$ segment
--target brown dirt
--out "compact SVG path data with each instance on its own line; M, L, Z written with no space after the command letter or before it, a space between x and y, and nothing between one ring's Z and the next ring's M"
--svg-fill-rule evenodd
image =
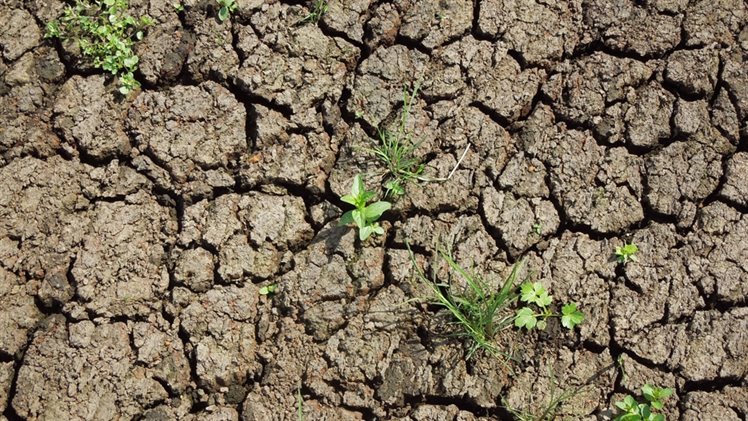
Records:
M608 420L615 401L649 383L675 389L665 409L669 420L746 420L748 407L748 4L740 0L565 0L554 2L535 0L333 0L321 22L300 24L311 1L239 0L239 10L226 22L218 22L213 1L186 0L180 14L168 0L132 0L132 7L158 21L138 47L142 89L124 100L115 94L116 83L76 57L73 46L42 39L45 23L61 14L62 1L0 0L0 309L0 420L294 420L300 391L306 419L511 420L505 405L536 412L555 393L593 381L559 408L557 420ZM466 362L462 342L437 335L442 319L433 308L411 302L424 292L412 282L406 239L425 263L438 236L452 236L458 256L497 283L522 256L532 277L543 282L558 301L577 301L587 318L572 334L552 322L547 332L528 335L510 331L498 339L518 352L510 370L486 354ZM375 184L378 165L361 150L373 144L378 128L396 127L404 85L423 82L409 122L431 177L446 177L469 143L470 150L449 182L408 185L408 195L384 216L385 236L361 243L352 229L336 226L353 176L361 171ZM617 265L612 251L626 240L639 244L638 262ZM276 283L274 296L259 295L260 286ZM609 367L623 355L626 375Z

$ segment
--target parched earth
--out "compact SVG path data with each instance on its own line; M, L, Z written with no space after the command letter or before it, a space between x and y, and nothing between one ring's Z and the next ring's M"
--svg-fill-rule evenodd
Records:
M296 420L300 395L307 420L511 420L507 406L536 413L561 392L588 384L560 406L557 420L608 420L615 401L649 383L675 389L665 408L668 420L744 420L748 419L748 4L741 0L332 0L320 23L300 22L312 6L307 1L243 0L228 22L218 22L214 2L187 0L178 14L170 0L132 0L133 13L147 13L157 21L137 47L143 89L124 99L114 93L117 83L78 59L73 45L43 39L45 23L59 16L64 5L60 0L0 1L0 330L0 420ZM456 256L496 283L508 274L511 264L525 257L525 276L542 281L559 302L576 301L587 318L574 333L560 329L555 319L543 333L503 332L496 341L516 351L510 368L486 354L466 360L463 342L443 336L443 318L436 308L413 302L424 293L413 280L406 240L415 248L417 261L428 262L436 238L453 238ZM404 86L423 85L409 121L430 178L446 177L469 144L468 153L448 182L408 184L407 193L384 218L385 235L362 243L352 229L336 225L354 174L365 173L372 187L382 167L366 153L380 129L397 126ZM612 256L615 247L632 241L639 246L638 261L620 266ZM275 295L260 295L260 287L276 283Z

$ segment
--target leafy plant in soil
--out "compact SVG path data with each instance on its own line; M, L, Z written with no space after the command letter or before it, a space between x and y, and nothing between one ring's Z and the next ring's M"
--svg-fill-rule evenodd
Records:
M365 241L372 234L376 234L380 235L384 234L384 230L377 221L383 213L391 208L391 203L384 201L378 201L370 204L366 204L375 197L375 192L366 190L361 174L355 176L350 195L341 196L341 200L354 206L356 209L345 212L339 221L339 225L347 225L355 223L359 230L359 237L361 241Z
M615 255L618 262L624 264L624 265L630 261L638 261L635 255L639 250L637 245L631 243L629 244L625 244L622 246L616 247L615 251Z
M145 27L153 24L153 20L147 15L136 18L128 13L128 0L77 0L75 4L65 7L62 17L47 24L45 38L71 39L76 41L83 55L91 60L94 67L102 69L119 78L119 92L126 95L140 86L134 75L138 65L139 59L132 49L134 42L142 39L144 35L143 31Z
M316 0L313 4L312 9L303 19L301 19L300 23L309 22L318 23L322 17L328 10L328 2L325 0Z
M495 292L486 281L477 274L470 272L455 261L450 250L439 248L438 255L449 267L449 279L445 282L427 276L416 263L415 256L406 242L417 278L431 290L431 296L424 299L428 303L445 308L451 315L458 327L455 336L465 338L468 344L467 359L471 358L479 349L495 356L501 356L506 360L510 359L508 355L500 351L493 341L496 334L511 325L513 317L508 308L516 297L514 291L515 282L521 267L521 263L514 265L510 274L504 281L502 287ZM466 285L460 290L456 282L452 282L451 276L459 277Z
M573 328L584 320L584 316L582 312L578 310L576 303L569 303L562 306L561 314L554 313L550 308L553 298L547 291L540 282L524 282L520 288L520 301L529 304L517 310L514 320L515 326L529 330L535 329L544 330L547 325L547 319L551 317L560 317L562 325L569 330L573 330ZM538 311L533 309L533 304Z
M614 418L614 421L665 421L664 415L654 413L653 410L658 411L663 409L664 405L663 401L674 393L670 388L661 388L647 384L642 387L642 394L646 402L640 404L635 398L630 395L626 396L623 401L616 402L615 405L623 412Z
M216 0L218 5L220 6L218 12L217 16L220 21L223 22L229 18L230 14L236 11L238 7L236 0Z

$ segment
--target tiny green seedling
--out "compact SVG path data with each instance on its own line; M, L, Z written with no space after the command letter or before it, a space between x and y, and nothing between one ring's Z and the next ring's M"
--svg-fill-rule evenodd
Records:
M238 7L236 0L216 0L218 5L220 6L217 16L220 21L223 22L228 19L230 14L236 11Z
M309 22L318 23L322 17L328 10L328 2L325 0L315 0L311 11L302 19L301 19L300 23Z
M550 306L553 300L552 296L550 295L540 282L524 282L520 288L520 301L529 304L517 310L514 320L515 326L521 328L525 327L528 331L536 328L543 331L547 325L547 319L551 317L561 317L561 322L564 327L571 330L585 319L582 312L578 310L575 303L569 303L561 307L563 312L559 315L551 311ZM535 305L539 310L537 313L530 305Z
M542 234L542 224L540 223L536 223L532 225L532 230L535 234L540 235Z
M639 403L635 398L630 395L626 396L623 401L616 402L615 405L623 412L616 417L613 421L665 421L664 414L655 414L653 410L659 411L663 409L664 405L663 401L674 393L670 388L661 388L647 384L642 387L642 393L647 403Z
M172 4L176 12L183 12L184 10L184 4L180 2L176 2Z
M446 283L425 275L416 262L414 254L406 242L410 257L418 279L431 289L431 296L424 298L428 303L446 308L459 327L454 335L468 340L467 360L471 358L478 350L482 350L494 356L500 356L505 361L509 359L509 355L502 351L493 341L496 334L502 330L511 327L512 315L508 308L515 298L514 286L521 267L521 263L516 264L498 291L494 291L482 277L465 269L455 261L449 249L439 249L438 254L450 269L450 277L454 275L463 281L465 286L462 291L448 279Z
M119 78L119 92L125 96L140 86L134 75L140 60L133 50L134 41L143 40L145 27L154 24L153 20L147 15L135 18L128 14L128 0L77 0L74 6L68 5L59 19L49 22L46 27L45 38L75 39L83 55L91 59L94 67L102 69Z
M277 284L270 284L260 288L258 292L261 295L267 296L272 295L276 292L277 286Z
M615 255L618 262L624 264L624 265L630 261L638 261L635 255L639 250L637 245L631 243L629 244L625 244L622 246L616 247L615 251Z
M359 237L361 241L365 241L372 234L376 234L380 235L384 234L384 230L377 222L383 213L391 208L391 203L384 201L378 201L367 205L367 202L374 198L375 192L366 190L364 183L360 174L355 177L351 190L351 194L342 196L341 200L356 207L356 209L347 212L343 214L338 225L347 225L355 223L359 230Z

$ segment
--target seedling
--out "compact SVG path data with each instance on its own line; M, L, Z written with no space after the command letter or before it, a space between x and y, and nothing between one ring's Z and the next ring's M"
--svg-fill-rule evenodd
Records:
M183 12L184 10L184 4L180 2L176 2L172 4L176 12Z
M630 395L626 396L623 401L616 402L615 405L623 412L616 417L613 421L665 421L664 414L654 414L653 410L659 411L663 409L664 405L663 401L674 393L670 388L661 388L647 384L642 387L642 393L646 402L640 404L635 398Z
M528 331L536 328L543 331L547 325L547 319L551 317L560 317L562 325L569 330L573 330L575 326L579 324L584 320L584 316L582 312L578 310L575 303L568 303L562 307L562 312L560 315L553 312L550 308L553 298L547 291L540 282L524 282L520 288L520 301L529 304L517 310L514 319L514 326L521 328L525 327ZM533 310L533 304L539 311Z
M541 235L542 231L542 224L540 223L535 223L534 225L533 223L532 230L533 232L538 235Z
M446 282L438 281L435 276L428 277L416 263L415 256L406 242L417 278L431 290L431 296L424 298L428 303L445 308L450 313L458 328L454 335L468 340L467 359L471 358L479 349L495 356L502 356L505 361L509 358L493 341L496 334L502 330L510 327L513 319L508 307L516 297L513 291L515 282L521 267L521 263L515 265L499 290L495 292L481 276L465 269L455 261L449 249L438 249L438 255L449 266L449 277ZM452 275L464 281L464 287L461 292L456 282L452 282Z
M624 265L630 261L638 261L635 255L639 250L637 245L631 243L629 244L625 244L622 246L616 247L615 251L615 255L618 262L624 264Z
M342 196L341 200L356 207L356 209L345 212L340 219L339 225L347 225L355 223L359 230L359 237L361 241L365 241L372 234L376 234L380 235L384 234L384 230L377 221L383 213L391 208L391 203L384 201L379 201L366 205L370 200L374 198L375 192L366 190L360 174L355 177L351 190L351 194Z
M61 18L47 24L45 38L74 39L85 57L90 58L94 67L102 69L119 78L119 92L126 95L140 86L134 76L139 60L132 48L135 41L141 40L144 35L143 31L145 27L153 24L153 20L146 14L136 19L127 13L128 0L76 0L75 5L66 7Z
M301 391L301 384L299 384L297 388L297 392L296 396L297 402L297 421L304 421L305 417L304 418L303 407L303 399Z
M216 0L218 5L220 6L217 16L219 21L223 22L229 18L230 14L236 11L238 7L236 0Z
M300 23L309 22L318 23L322 17L328 10L328 4L326 0L315 0L311 11L302 19L301 19Z
M266 295L264 296L272 295L276 292L277 286L277 284L270 284L260 288L258 292L261 295Z

